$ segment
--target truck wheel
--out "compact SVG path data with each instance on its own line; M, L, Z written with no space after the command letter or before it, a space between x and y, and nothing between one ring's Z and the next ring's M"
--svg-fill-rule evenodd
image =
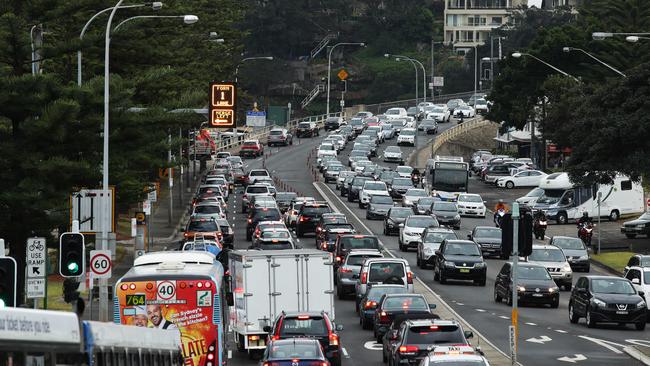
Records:
M564 212L559 212L556 220L558 224L563 225L563 224L567 224L568 220L567 214Z
M609 218L609 220L612 221L617 221L620 217L619 211L618 210L614 210L610 213Z

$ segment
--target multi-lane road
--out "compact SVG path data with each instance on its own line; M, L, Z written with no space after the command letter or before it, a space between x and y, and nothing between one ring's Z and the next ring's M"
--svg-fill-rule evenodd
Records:
M494 303L493 290L495 276L504 261L488 258L488 281L485 287L459 283L443 285L433 281L432 271L417 268L415 261L415 252L404 253L399 251L396 236L383 236L383 221L365 221L365 212L358 205L342 200L332 185L314 181L309 159L315 159L313 151L319 144L320 138L298 140L290 147L267 150L266 158L246 161L247 169L265 167L286 186L304 195L326 200L339 211L345 213L360 232L370 232L378 236L387 250L400 257L407 259L418 277L449 304L462 317L503 352L508 353L508 327L511 323L509 307L504 303ZM574 363L589 365L628 365L631 359L622 351L623 347L634 344L650 347L650 331L635 331L633 327L603 326L593 329L587 328L583 321L575 325L569 323L567 309L569 294L563 290L559 309L535 307L523 307L519 314L519 361L525 365L540 365ZM341 342L345 348L344 365L381 364L381 352L374 347L371 332L361 330L352 301L336 299L336 321L344 326ZM239 212L240 195L236 195L230 202L235 231L235 249L246 249L249 244L245 239L245 216ZM464 218L458 236L462 238L476 225L491 225L491 218L482 219ZM495 198L496 190L472 179L469 191ZM256 363L244 355L233 351L232 362L236 365L250 365ZM563 227L551 227L549 234L566 232L572 234L576 233L574 227L570 225ZM420 133L417 147L424 147L433 137ZM314 247L314 238L308 237L300 239L300 245L306 248ZM386 146L394 145L396 140L390 140L380 146L378 153L380 157ZM346 164L349 147L338 156ZM413 152L415 148L401 147L405 154ZM592 274L605 274L592 265ZM441 131L452 126L453 124L441 124ZM574 279L582 275L576 272Z

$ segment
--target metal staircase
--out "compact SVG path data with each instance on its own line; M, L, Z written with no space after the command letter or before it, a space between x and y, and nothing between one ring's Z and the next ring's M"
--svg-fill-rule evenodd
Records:
M329 43L333 39L337 38L337 34L333 33L328 33L330 34L327 34L311 52L310 55L310 59L314 59Z
M324 84L317 84L301 102L301 106L303 109L312 101L322 92L326 89Z

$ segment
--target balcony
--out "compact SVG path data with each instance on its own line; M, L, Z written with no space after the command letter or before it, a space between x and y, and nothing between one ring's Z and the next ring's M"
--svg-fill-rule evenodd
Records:
M467 9L508 9L512 8L512 0L470 0L467 5Z

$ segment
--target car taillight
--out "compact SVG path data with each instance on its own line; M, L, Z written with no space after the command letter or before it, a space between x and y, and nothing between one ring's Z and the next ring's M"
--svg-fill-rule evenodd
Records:
M338 346L339 344L339 336L336 334L330 333L329 338L329 342L331 346Z
M321 247L323 250L327 250L328 248L328 244L327 242L323 242Z
M419 351L419 348L416 346L400 346L399 348L399 352L402 354L413 354Z
M305 221L305 217L304 216L300 216L299 219L300 222L304 222Z
M352 271L351 269L345 268L340 268L339 271L343 273L351 273Z
M186 238L190 236L190 233L186 232L184 233L184 237L186 237Z
M381 311L380 314L380 322L383 323L388 323L389 321L389 319L388 315L385 311Z
M252 219L250 218L247 220L249 224L252 223Z
M363 272L361 275L361 284L366 284L367 282L367 272Z
M242 197L242 199L245 199L243 200L248 199L248 197L245 193Z
M407 272L407 283L409 284L413 284L413 276L412 272Z
M313 361L309 363L309 366L329 366L328 362L322 361Z
M368 310L369 309L375 308L377 306L377 302L373 301L367 301L364 305L364 309Z

